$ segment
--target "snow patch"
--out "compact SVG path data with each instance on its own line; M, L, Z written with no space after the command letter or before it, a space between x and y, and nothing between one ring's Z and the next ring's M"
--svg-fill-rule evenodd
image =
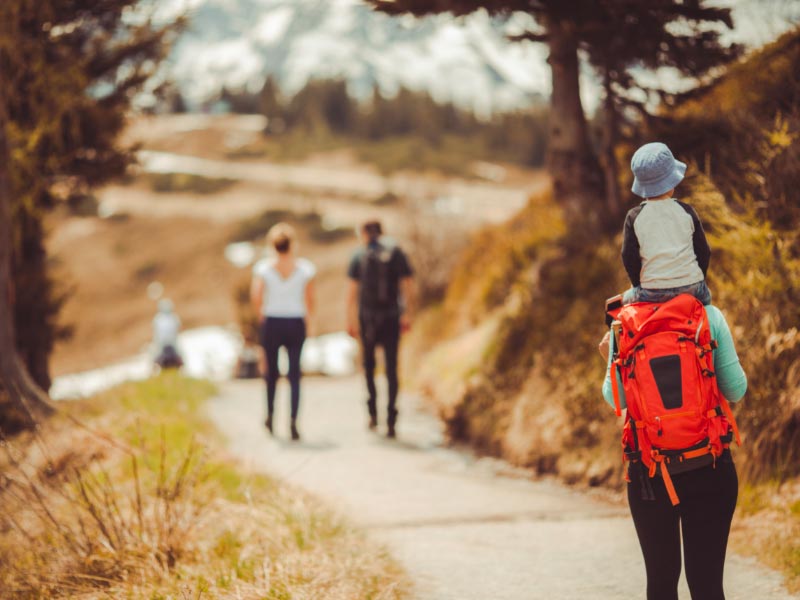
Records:
M282 6L263 17L261 21L256 26L252 34L253 39L265 45L270 45L275 44L283 38L287 31L294 15L294 10L288 6Z
M242 349L242 338L235 326L224 327L211 326L184 331L180 334L178 340L178 350L184 361L183 373L191 377L221 381L231 378ZM56 377L50 389L50 395L53 400L68 400L88 397L125 382L145 380L155 373L154 363L155 351L151 350L126 360L106 367L78 373ZM346 376L355 372L359 344L344 332L338 332L307 339L301 361L303 373L331 376ZM288 368L288 359L284 352L279 359L281 371L285 373Z

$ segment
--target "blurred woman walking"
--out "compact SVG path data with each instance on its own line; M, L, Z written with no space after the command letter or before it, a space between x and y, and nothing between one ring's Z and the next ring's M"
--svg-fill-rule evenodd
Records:
M275 394L277 382L280 375L278 362L279 350L282 346L286 348L289 360L288 377L291 389L291 440L300 440L297 424L300 402L301 354L307 331L307 323L313 316L315 306L314 285L315 267L309 260L295 256L296 238L294 229L286 223L278 223L267 233L267 241L275 250L276 256L263 259L254 264L251 288L251 300L259 315L259 329L260 341L265 353L267 366L266 376L267 404L266 428L272 433Z

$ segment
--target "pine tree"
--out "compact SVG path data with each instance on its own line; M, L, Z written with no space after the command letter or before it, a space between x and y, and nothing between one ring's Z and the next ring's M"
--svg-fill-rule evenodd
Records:
M516 11L526 12L534 18L538 28L515 37L515 39L547 43L552 84L547 166L554 183L554 192L565 208L566 216L572 226L593 230L611 222L618 209L618 199L612 199L605 210L596 210L598 195L602 195L605 185L598 160L592 151L587 124L581 101L579 79L580 69L579 50L587 50L591 63L608 75L609 103L615 103L619 97L613 90L618 86L629 89L635 86L629 70L634 66L654 67L669 65L693 75L703 71L736 53L726 53L720 42L718 32L704 27L707 22L730 24L729 9L705 7L703 0L367 0L378 9L391 14L410 13L419 16L446 12L462 16L484 8L491 15L508 15ZM670 26L676 23L689 30L687 34L672 33ZM606 141L606 159L612 139ZM710 49L714 51L707 56L702 53ZM610 131L616 131L613 121Z
M259 103L260 113L264 115L267 119L267 131L274 131L282 129L283 114L284 108L279 87L274 77L270 74L266 79L259 93Z
M172 27L154 25L134 0L4 0L0 5L0 384L12 403L0 405L0 425L7 429L13 414L30 424L52 410L42 389L50 385L47 361L57 328L54 315L60 305L47 271L41 218L57 204L56 183L68 193L100 183L122 173L133 157L117 147L116 140L134 95L152 75L166 48Z
M615 149L618 143L624 114L633 112L638 117L649 118L647 103L657 106L673 103L674 95L664 90L646 87L632 75L634 69L656 70L664 67L672 68L683 76L698 79L716 68L733 60L741 54L742 48L739 44L721 44L719 28L708 28L709 24L733 27L730 9L706 6L701 2L648 1L624 2L617 0L598 1L596 7L600 24L594 27L586 26L582 46L600 78L604 94L602 111L603 135L601 154L606 184L607 211L612 220L621 212L621 197ZM607 23L612 23L616 34L610 35Z

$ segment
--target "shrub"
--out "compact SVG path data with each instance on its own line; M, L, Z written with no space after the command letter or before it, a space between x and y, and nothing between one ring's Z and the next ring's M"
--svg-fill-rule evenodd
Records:
M214 194L226 189L236 183L236 180L227 178L218 178L186 173L155 173L153 174L148 174L147 178L153 191L161 193L176 193L180 192L200 194Z

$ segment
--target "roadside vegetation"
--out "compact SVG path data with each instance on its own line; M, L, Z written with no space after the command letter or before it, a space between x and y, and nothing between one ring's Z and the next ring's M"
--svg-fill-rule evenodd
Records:
M216 110L247 114L262 114L268 119L263 138L248 145L231 150L228 157L237 159L264 158L274 161L298 161L316 153L346 148L352 150L361 161L374 165L381 173L388 174L400 170L431 171L464 177L476 177L473 166L476 161L510 162L530 167L542 166L545 157L548 120L548 110L542 101L529 109L480 118L471 111L446 102L437 102L428 93L401 89L392 97L385 97L376 90L370 100L362 101L350 95L346 82L339 80L313 80L291 97L283 93L273 79L268 79L260 92L224 89L214 104ZM173 109L183 104L173 102Z
M304 230L311 240L320 243L332 243L353 237L355 232L352 228L329 223L320 213L313 209L305 212L283 209L270 209L254 217L241 222L231 236L231 242L260 242L273 226L281 222L287 222Z
M215 194L228 188L234 184L236 180L228 178L216 178L184 173L154 173L146 175L146 178L152 190L161 193L177 193L181 192L207 195Z
M76 402L47 422L43 431L3 440L0 452L0 563L0 598L212 598L216 597L336 599L392 599L406 597L404 574L387 556L346 523L307 496L264 476L249 474L225 458L222 440L203 417L205 401L215 392L211 383L165 374L148 381L123 385L88 401Z
M800 465L800 333L800 289L800 205L795 192L800 184L800 83L795 76L800 66L800 31L795 30L728 70L716 83L689 93L681 103L641 129L641 136L618 148L619 155L629 156L640 141L663 140L689 165L689 176L677 191L695 207L704 224L713 252L708 280L716 305L723 309L732 329L749 382L748 394L736 411L744 437L744 447L735 451L744 486L742 532L757 523L764 535L739 534L740 546L786 571L794 588L800 588L800 520L796 507ZM537 197L509 224L479 232L454 271L443 301L429 310L408 353L411 373L439 408L453 440L469 443L480 452L502 456L519 465L575 483L622 488L618 425L599 393L605 365L595 347L603 333L603 300L629 287L619 256L620 236L570 236L550 193ZM423 351L444 332L447 339L428 354ZM621 188L630 188L625 174Z
M737 516L732 534L732 545L738 552L756 558L786 574L790 590L800 592L800 509L800 478L789 481L781 482L773 480L758 484L745 484L740 491Z

